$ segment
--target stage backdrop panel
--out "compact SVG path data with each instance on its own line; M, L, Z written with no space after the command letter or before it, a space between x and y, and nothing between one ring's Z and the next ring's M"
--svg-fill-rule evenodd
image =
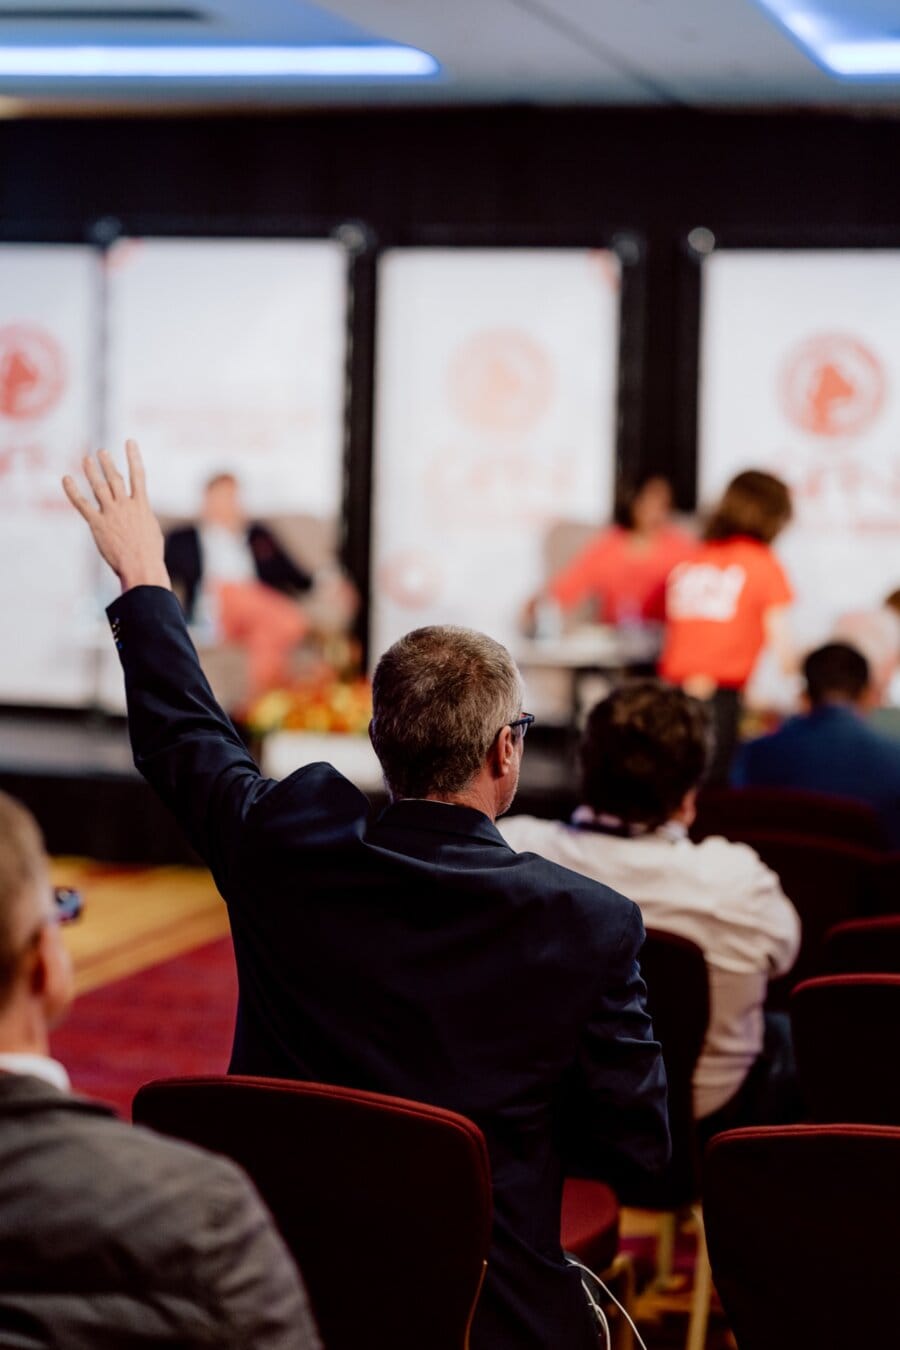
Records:
M900 578L900 251L812 251L726 250L712 254L702 265L702 330L699 435L699 485L701 501L708 505L736 472L752 467L772 471L790 483L797 517L777 545L797 593L793 624L802 646L817 644L829 637L835 620L844 612L877 607Z
M522 605L545 581L543 546L548 527L558 520L601 523L609 517L614 486L620 271L614 254L598 249L410 249L387 252L380 265L376 363L376 422L373 511L371 649L373 658L405 631L427 623L454 623L482 629L515 649Z
M165 515L191 515L196 511L204 482L217 471L233 471L239 477L248 509L256 515L297 512L334 518L341 508L347 288L346 250L333 241L169 239L122 239L108 254L108 314L107 439L116 447L131 435L143 446L153 504Z
M0 244L0 621L4 634L0 679L0 702L42 705L78 705L91 699L94 654L84 635L91 630L92 599L96 576L93 548L85 526L66 501L59 482L63 473L77 471L81 457L95 445L98 428L100 267L95 251L81 246Z

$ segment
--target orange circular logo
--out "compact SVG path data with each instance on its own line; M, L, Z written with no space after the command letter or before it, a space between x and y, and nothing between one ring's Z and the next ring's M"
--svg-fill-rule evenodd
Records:
M885 393L885 377L881 363L871 350L857 339L844 335L835 334L817 336L801 344L790 356L783 378L782 397L787 416L802 430L823 437L838 437L858 434L873 422L881 410Z
M45 331L34 326L14 324L0 328L0 415L17 420L31 419L43 416L55 406L63 392L65 371L64 359L58 343Z
M467 340L452 358L449 377L451 401L461 419L482 430L497 433L519 433L530 429L546 412L553 394L554 373L552 360L544 349L527 334L513 329L486 330Z

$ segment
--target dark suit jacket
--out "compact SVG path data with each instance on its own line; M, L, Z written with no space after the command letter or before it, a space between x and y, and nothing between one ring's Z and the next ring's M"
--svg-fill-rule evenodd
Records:
M644 933L638 907L608 888L533 855L513 853L486 815L472 809L428 801L399 801L371 821L364 795L327 764L310 765L280 783L262 778L204 681L174 596L159 588L141 587L128 592L108 610L126 677L130 729L137 766L172 809L209 865L229 908L241 991L231 1071L352 1085L444 1105L475 1119L487 1137L493 1172L495 1223L489 1269L473 1332L473 1346L486 1350L595 1350L596 1341L577 1274L564 1266L558 1237L564 1153L577 1147L596 1174L616 1178L664 1164L668 1153L664 1071L647 1013L637 959Z
M292 1260L247 1178L231 1162L120 1122L101 1104L65 1094L36 1077L0 1073L0 1345L38 1350L146 1350L150 1347L227 1347L231 1350L321 1350Z
M288 595L308 590L312 584L312 576L296 565L267 528L257 523L252 523L247 527L246 538L253 555L257 578L262 582ZM202 583L203 571L202 549L199 529L194 525L170 531L165 540L165 562L173 584L183 596L185 613L189 621L193 618L197 594Z
M805 715L790 718L778 731L742 745L732 768L732 782L737 786L763 786L793 788L830 793L867 803L879 812L892 847L900 849L900 742L874 729L852 707L827 704Z

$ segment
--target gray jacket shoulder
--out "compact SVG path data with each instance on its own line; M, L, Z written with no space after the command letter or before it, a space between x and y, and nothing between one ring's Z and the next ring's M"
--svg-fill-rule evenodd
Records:
M65 1096L34 1079L0 1080L0 1314L29 1316L48 1328L48 1345L122 1348L144 1344L235 1347L252 1345L270 1350L317 1350L319 1344L297 1271L251 1183L234 1164L200 1150L125 1124L92 1103Z

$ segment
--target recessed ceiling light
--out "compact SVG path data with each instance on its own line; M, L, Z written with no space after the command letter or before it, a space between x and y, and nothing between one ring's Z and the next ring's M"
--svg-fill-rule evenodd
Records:
M890 78L900 76L900 37L896 0L757 0L761 7L774 17L812 58L830 73L841 77L861 79Z
M154 46L95 45L0 46L0 78L114 79L176 79L425 78L435 76L441 67L430 54L412 47L386 44L360 44L325 46L158 45Z

